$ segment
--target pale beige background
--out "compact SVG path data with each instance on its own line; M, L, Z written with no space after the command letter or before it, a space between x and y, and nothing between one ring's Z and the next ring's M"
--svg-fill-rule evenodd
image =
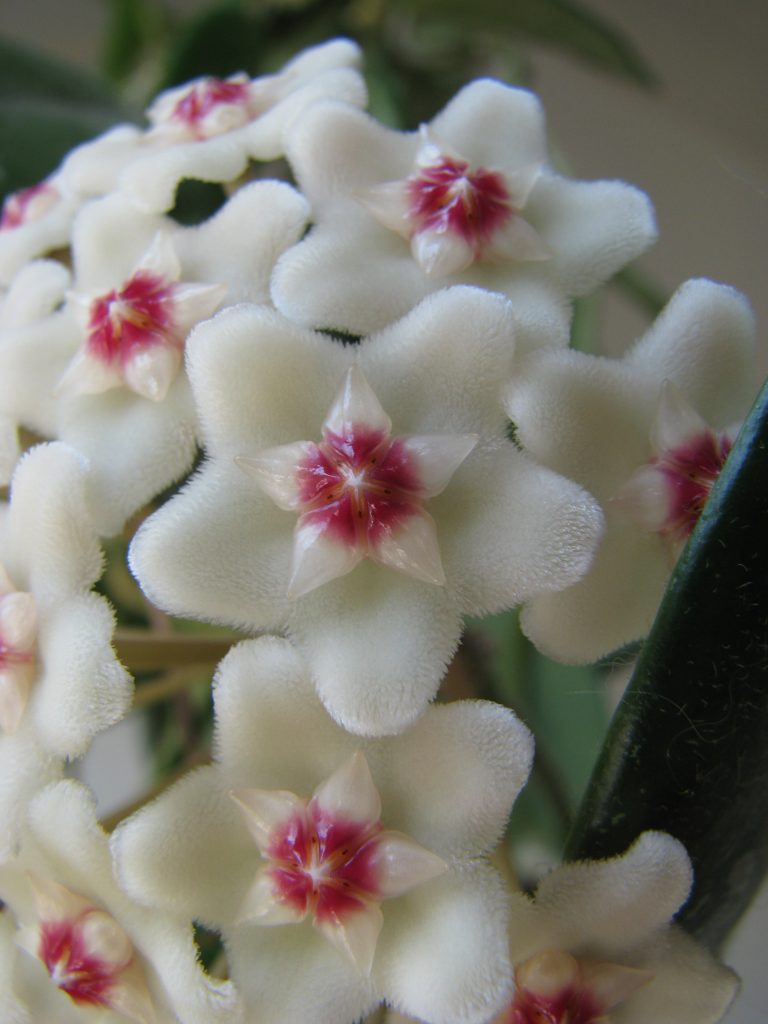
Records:
M689 277L705 276L733 284L750 296L765 340L768 318L768 135L766 129L768 6L764 0L583 0L593 10L604 15L629 34L657 72L663 86L652 95L593 71L565 57L536 49L537 88L547 108L550 128L577 177L619 177L646 189L655 202L661 234L660 241L641 263L671 291ZM96 58L105 9L98 0L4 0L0 8L0 34L34 41L41 47L85 63ZM726 957L746 979L741 997L727 1024L761 1024L768 1021L768 988L765 951L768 926L768 892L766 888L736 936ZM110 782L104 774L114 760L116 739L127 757L137 744L124 724L115 736L97 744L108 755L87 773L114 807L129 797L141 781L122 764L119 777ZM603 323L606 346L622 349L642 327L639 318L612 302Z

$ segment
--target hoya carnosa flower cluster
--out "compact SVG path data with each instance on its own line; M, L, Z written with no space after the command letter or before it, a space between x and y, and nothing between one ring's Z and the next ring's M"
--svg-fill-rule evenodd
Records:
M273 75L203 77L164 92L148 107L146 128L122 125L72 152L49 178L5 200L0 230L0 470L8 481L17 455L16 427L47 439L19 462L0 528L0 1004L17 1020L154 1024L351 1024L381 1005L429 1024L640 1021L644 1012L690 1024L694 982L709 1004L697 1021L716 1022L732 994L732 977L668 926L689 885L688 858L669 837L647 836L620 861L566 867L543 882L535 901L513 897L489 860L532 763L532 737L509 709L489 702L432 703L464 629L464 619L524 605L523 624L539 645L564 659L595 658L646 631L669 569L722 465L752 390L753 327L743 298L711 282L689 282L624 361L569 351L571 300L591 291L654 241L653 213L645 195L621 182L576 182L554 173L548 160L541 107L532 93L486 79L469 84L427 125L397 133L365 114L366 92L355 43L337 40L306 50ZM129 563L145 593L162 611L235 627L248 638L223 660L215 679L214 757L105 836L85 788L61 776L98 733L128 712L132 684L109 646L115 620L105 598L91 591L103 567L99 538L123 532L151 505L130 547ZM192 228L173 216L178 184L187 178L224 185L218 212ZM226 951L227 982L210 979L198 967L191 923L217 931ZM267 178L263 162L286 158L296 185ZM652 872L669 882L652 914L644 898ZM672 951L663 963L649 944Z

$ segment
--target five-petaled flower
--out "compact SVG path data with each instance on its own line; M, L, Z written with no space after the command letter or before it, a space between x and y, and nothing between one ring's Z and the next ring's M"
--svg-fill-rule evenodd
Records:
M582 489L536 465L508 442L499 385L511 371L515 324L510 303L501 296L461 286L433 295L399 323L353 347L301 329L264 307L242 306L227 310L196 328L188 342L188 370L202 424L208 459L186 488L144 523L129 549L132 568L151 599L166 610L253 629L285 629L311 659L318 691L332 715L356 734L377 735L401 731L426 708L461 635L462 616L509 608L537 593L563 588L586 572L602 525L598 510ZM237 466L244 458L258 485Z
M685 1024L714 1024L722 1018L739 984L733 972L717 963L707 950L670 922L688 895L692 880L691 864L683 845L664 832L643 833L624 855L605 860L566 863L544 877L532 899L520 894L514 896L510 921L511 954L515 967L516 992L508 1008L494 1020L495 1024L641 1024L659 1020Z
M535 599L524 611L523 628L544 652L563 661L593 661L648 633L680 546L691 531L735 434L732 425L743 418L754 395L755 327L746 299L733 289L704 280L692 280L677 291L654 325L622 359L599 357L570 350L529 355L510 384L506 404L521 443L539 461L583 484L601 503L606 517L605 533L590 572L574 587Z
M488 702L464 701L429 708L411 730L399 736L361 741L332 721L314 693L308 665L287 641L269 636L235 646L220 665L214 687L216 763L196 770L121 825L112 836L114 862L119 882L134 900L221 931L228 953L232 979L243 994L248 1018L263 1024L307 1020L317 1024L352 1024L384 1001L433 1024L483 1024L501 1007L512 987L506 940L506 902L501 881L485 859L501 835L511 805L527 776L533 751L529 732L508 709Z
M436 118L416 132L396 132L350 106L327 101L304 114L287 135L286 152L300 186L312 205L315 224L305 240L284 255L275 270L272 300L285 315L307 326L365 333L378 330L400 317L431 292L450 284L469 283L507 294L514 302L522 347L567 343L569 299L589 292L649 246L656 236L653 215L646 195L618 181L578 182L556 175L548 165L542 108L534 95L491 80L478 80L464 87Z

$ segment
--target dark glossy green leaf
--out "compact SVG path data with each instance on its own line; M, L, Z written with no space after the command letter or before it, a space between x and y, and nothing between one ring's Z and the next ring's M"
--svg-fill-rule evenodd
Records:
M399 6L409 11L466 25L486 31L521 35L536 42L556 47L603 70L629 78L639 84L650 87L654 82L653 73L631 42L609 23L586 8L569 0L472 0L471 4L464 0L400 0Z
M692 857L696 879L693 894L681 918L686 927L714 949L721 943L748 904L768 868L768 528L768 384L743 428L696 528L678 562L651 633L642 650L632 680L616 714L567 847L569 859L604 857L624 851L643 829L663 829L683 841Z

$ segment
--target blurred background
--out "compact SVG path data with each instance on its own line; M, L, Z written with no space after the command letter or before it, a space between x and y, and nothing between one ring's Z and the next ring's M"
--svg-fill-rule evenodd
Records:
M297 49L337 33L354 35L365 47L374 113L398 127L411 128L434 115L459 86L478 74L491 74L537 90L547 112L554 161L574 178L620 178L647 190L655 204L660 232L658 245L598 297L580 302L576 324L583 346L618 354L641 333L666 297L687 278L702 276L732 284L749 296L763 330L768 322L768 137L766 130L768 7L764 0L512 0L404 0L388 3L378 0L64 0L6 0L0 7L0 44L21 44L76 66L81 74L77 115L64 117L48 97L33 97L34 61L25 95L12 95L0 50L0 130L0 193L33 183L54 168L62 152L120 117L137 118L156 89L201 73L262 72L278 66ZM143 736L131 718L99 739L83 773L97 790L105 815L143 793L147 783ZM745 978L742 994L727 1024L758 1024L768 1020L768 982L765 977L765 936L768 929L768 890L765 886L728 946L725 958ZM2 152L3 138L21 125L30 146L20 159ZM763 344L761 370L768 371L768 346Z

